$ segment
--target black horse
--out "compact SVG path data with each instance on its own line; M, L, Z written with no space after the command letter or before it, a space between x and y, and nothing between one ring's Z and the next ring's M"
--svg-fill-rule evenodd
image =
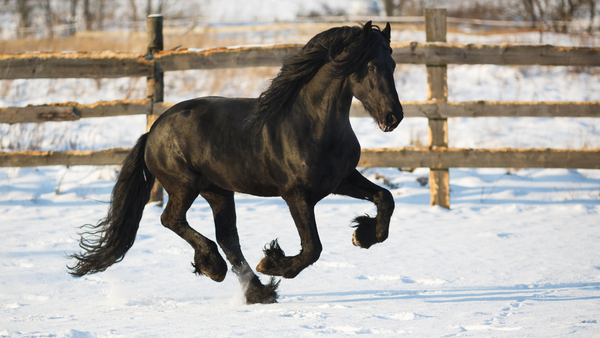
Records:
M377 205L377 217L361 216L354 220L356 229L352 239L354 245L365 248L387 239L390 219L394 208L394 200L389 191L369 181L356 170L361 151L359 143L351 127L349 113L353 96L360 100L383 132L394 131L404 116L395 87L393 75L395 63L391 56L389 22L383 31L369 22L362 27L338 27L318 34L298 53L286 59L280 72L266 91L257 98L238 98L205 97L182 102L172 107L158 119L147 134L142 135L126 158L112 194L108 215L89 231L82 234L80 245L84 252L70 256L77 259L77 264L69 268L71 274L78 276L103 271L123 258L133 244L142 214L156 178L170 195L161 219L162 224L186 240L195 250L193 265L196 273L205 275L218 282L224 279L228 268L215 243L189 227L185 214L199 194L206 199L213 211L217 241L244 288L247 303L270 303L276 301L278 283L273 278L264 286L246 261L241 251L236 225L234 191L261 196L281 196L287 203L299 233L302 249L297 256L286 256L275 240L271 242L256 270L267 275L293 278L319 258L322 248L315 220L314 205L331 193L369 200Z

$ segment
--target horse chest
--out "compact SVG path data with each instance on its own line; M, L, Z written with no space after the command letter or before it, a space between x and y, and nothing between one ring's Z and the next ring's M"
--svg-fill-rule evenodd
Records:
M347 177L355 169L360 157L360 148L358 141L354 142L339 142L319 145L318 150L310 152L288 152L286 160L279 163L282 164L282 176L280 182L284 183L285 186L302 187L312 191L322 198L334 191L343 179Z
M331 184L335 185L336 188L340 181L343 179L356 168L360 158L360 147L357 142L355 146L353 145L346 144L331 148L329 151L322 154L322 160L320 165L324 168L322 181L323 180L325 184L327 181L331 180Z

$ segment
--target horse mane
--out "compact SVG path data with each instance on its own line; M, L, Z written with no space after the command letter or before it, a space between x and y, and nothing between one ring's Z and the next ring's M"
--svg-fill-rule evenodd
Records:
M249 120L259 125L263 125L270 117L280 114L284 114L289 106L293 102L304 85L308 83L325 64L332 62L334 66L330 75L339 78L346 77L355 72L371 58L380 45L382 40L372 34L364 35L362 27L352 27L344 26L330 29L316 35L304 46L300 52L285 58L280 72L273 80L268 89L261 94ZM348 53L343 58L335 60L344 50ZM373 31L382 32L378 26L372 25Z

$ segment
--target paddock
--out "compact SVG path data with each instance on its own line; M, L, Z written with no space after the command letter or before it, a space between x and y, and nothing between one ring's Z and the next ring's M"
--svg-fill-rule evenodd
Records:
M439 156L429 147L409 150L419 161L430 158L432 162L395 162L390 166L362 168L364 176L391 189L396 205L388 241L365 251L352 246L349 222L355 216L375 212L371 203L331 195L316 206L316 214L324 250L319 261L293 280L281 280L279 304L243 306L239 285L231 272L221 284L195 276L189 263L193 254L186 243L162 227L158 221L162 210L155 201L147 206L136 242L124 261L102 273L77 279L67 275L65 256L78 250L74 228L105 216L118 166L108 163L99 166L77 165L74 158L91 158L104 152L43 154L47 158L63 158L39 167L15 166L0 168L0 258L0 335L11 337L198 336L281 336L410 335L422 337L456 335L532 336L543 337L554 335L598 336L599 331L597 315L600 303L600 259L596 253L599 238L600 180L599 170L575 168L519 168L515 147L501 155L483 155L489 161L507 161L499 168L462 168L463 153ZM256 265L263 255L261 247L276 237L287 251L297 251L300 247L293 221L283 200L236 195L241 244L251 265ZM538 104L516 103L517 108L505 109L510 103L479 102L472 96L471 111L516 114L494 119L511 121L520 111L546 111L540 117L528 119L520 131L533 130L555 112L571 110L597 112L594 102ZM431 189L426 182L435 163L447 164L451 209L431 205ZM211 238L215 237L210 206L198 199L189 212L190 223ZM122 124L145 123L149 107L162 107L153 101L136 101L128 106L133 115L119 117ZM488 127L475 118L457 117L469 127L457 141L471 139L487 140ZM402 102L409 111L416 108L450 111L466 103L431 102L412 105ZM362 143L374 149L381 140L360 122L355 122ZM102 105L71 104L71 111L115 112ZM534 150L534 156L552 152L583 153L591 149ZM109 138L120 126L105 126L96 132ZM594 149L580 160L598 164ZM557 129L552 135L557 143L568 141ZM578 115L563 118L564 123L573 123ZM449 116L449 127L459 125ZM147 113L133 114L139 107ZM587 114L581 121L594 120Z

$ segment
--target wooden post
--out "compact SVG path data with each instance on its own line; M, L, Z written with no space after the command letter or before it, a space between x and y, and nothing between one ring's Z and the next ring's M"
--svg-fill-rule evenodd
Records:
M430 168L430 180L431 206L439 205L450 209L449 169L436 169ZM447 65L426 65L427 71L428 95L428 100L447 101ZM425 9L424 11L427 42L446 42L446 9ZM441 147L448 147L447 118L436 118L434 119L429 119L429 126L428 130L429 140L429 149L435 149Z
M155 63L153 76L147 78L147 97L151 99L151 108L150 112L147 116L147 132L159 116L158 114L154 114L154 103L163 102L164 98L164 73L160 64ZM156 14L147 16L146 25L148 41L147 53L149 57L153 57L153 54L163 50L163 16L158 14ZM161 184L156 180L151 193L150 202L158 202L157 205L162 207L163 203L163 189Z

